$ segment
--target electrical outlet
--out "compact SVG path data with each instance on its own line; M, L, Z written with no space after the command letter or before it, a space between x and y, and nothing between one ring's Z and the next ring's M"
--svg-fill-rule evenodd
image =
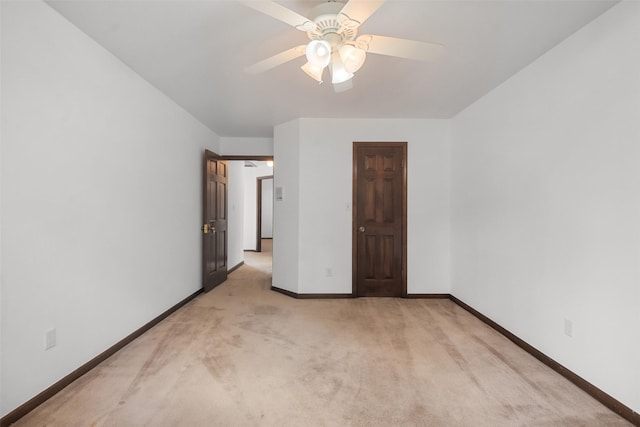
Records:
M56 329L54 328L45 332L45 350L48 350L56 346Z
M571 320L565 318L564 321L564 334L569 337L572 337L573 335L573 325Z

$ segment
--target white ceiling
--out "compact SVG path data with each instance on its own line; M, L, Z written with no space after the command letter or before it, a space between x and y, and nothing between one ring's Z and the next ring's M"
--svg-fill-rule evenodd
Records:
M445 54L433 62L427 63L369 54L363 67L353 78L354 89L336 94L330 84L319 85L299 69L306 59L300 58L259 75L250 75L242 72L246 66L294 46L307 43L306 34L232 0L132 1L89 1L49 0L51 6L155 86L221 136L272 136L274 125L299 117L354 118L450 118L613 5L617 0L551 0L455 1L388 0L359 30L359 34L376 34L445 44ZM304 15L321 0L279 0L282 4Z

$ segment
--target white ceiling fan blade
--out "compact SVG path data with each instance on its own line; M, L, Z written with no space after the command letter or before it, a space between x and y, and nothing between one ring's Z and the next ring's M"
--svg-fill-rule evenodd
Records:
M357 38L355 45L361 49L371 53L424 61L429 61L433 59L444 51L444 46L436 43L425 42L375 35L364 35Z
M303 16L271 0L237 0L241 3L251 8L274 18L288 24L297 29L305 32L314 30L317 26L314 22Z
M301 56L305 55L306 45L300 45L270 57L248 67L244 71L251 74L256 74L264 72Z
M385 0L349 0L339 13L339 15L346 15L351 21L356 21L357 25L352 26L355 28L362 24L384 4Z

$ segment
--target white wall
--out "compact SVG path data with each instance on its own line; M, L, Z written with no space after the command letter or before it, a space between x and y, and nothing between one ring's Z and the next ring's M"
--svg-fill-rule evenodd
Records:
M228 256L227 260L228 268L232 268L241 263L244 259L244 193L244 189L245 185L244 180L244 161L229 161L228 176L228 221L227 225L228 235Z
M272 277L273 286L293 292L298 292L299 284L299 194L300 156L300 120L294 120L274 127L274 191L281 187L284 198L274 202Z
M453 262L452 293L565 366L640 413L640 49L640 2L621 2L457 116L454 121L453 176ZM564 335L565 318L573 322L573 338Z
M352 210L352 150L354 141L408 141L408 293L449 293L449 145L450 135L449 122L445 120L430 120L366 119L352 120L330 119L300 119L299 153L297 172L290 162L297 162L293 155L284 162L277 157L296 144L289 133L281 139L279 133L275 133L274 146L276 154L276 187L284 184L287 198L290 187L299 186L299 212L295 214L299 227L299 234L290 233L290 240L286 240L284 246L293 245L295 239L299 248L299 293L351 293L352 289ZM278 254L280 246L274 242L274 272L280 259L291 267L296 259ZM281 211L277 206L282 202L275 202L275 220L274 239L281 240L279 224ZM280 176L281 168L287 168L287 178ZM331 269L331 276L327 276L327 269Z
M261 225L261 238L272 238L273 212L273 179L266 179L262 181Z
M273 156L273 138L243 137L221 137L220 140L221 154L226 155L237 155L260 156Z
M257 222L257 178L267 176L273 175L273 168L265 166L260 166L256 167L244 167L244 204L245 208L244 213L244 250L256 250Z
M219 152L217 136L45 4L40 2L2 2L2 170L2 385L1 398L3 416L201 287L201 234L202 154L204 147ZM57 347L44 352L44 332L54 326L57 330Z

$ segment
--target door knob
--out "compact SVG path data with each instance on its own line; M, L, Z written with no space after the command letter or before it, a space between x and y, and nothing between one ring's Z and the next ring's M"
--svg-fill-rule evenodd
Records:
M359 229L360 232L365 232L365 228L364 226L360 226Z

